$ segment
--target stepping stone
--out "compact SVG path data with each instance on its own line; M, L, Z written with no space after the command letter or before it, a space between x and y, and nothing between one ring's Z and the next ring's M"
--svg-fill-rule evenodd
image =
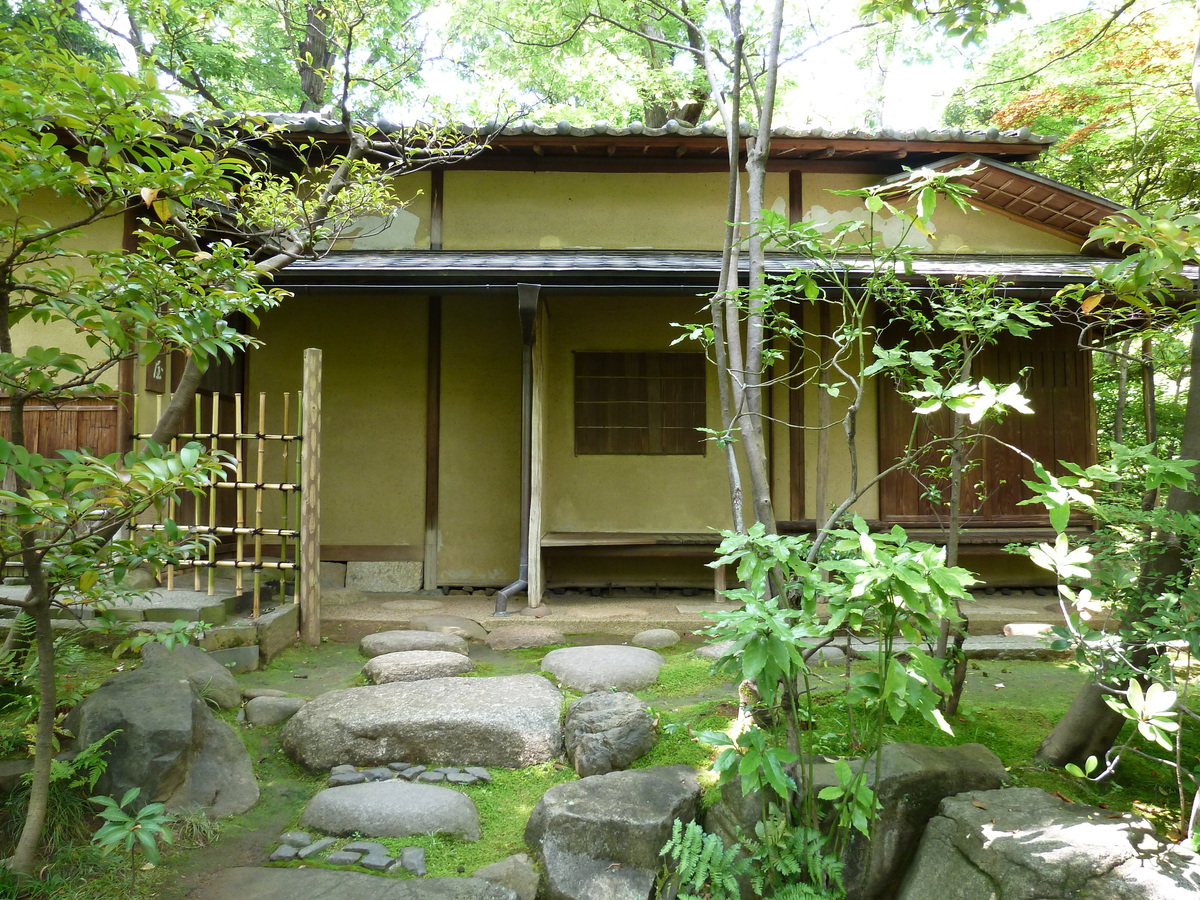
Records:
M459 616L449 615L427 614L412 617L409 622L410 629L457 635L469 641L486 641L487 633L485 628L474 620Z
M676 645L681 639L678 633L670 629L661 628L643 631L637 634L630 640L635 647L654 649L664 648Z
M570 706L565 717L564 732L567 757L581 777L625 769L652 749L657 741L657 720L647 705L633 694L625 692L598 692L585 695Z
M363 675L374 684L423 680L459 675L474 671L474 662L468 657L459 653L444 651L413 650L385 654L371 658L363 668Z
M561 632L549 626L535 623L522 623L514 625L497 627L488 634L486 642L491 649L499 651L534 648L566 643L566 639Z
M452 834L474 842L480 838L480 818L474 803L464 793L447 788L399 781L385 782L330 788L320 791L306 806L301 820L306 826L329 834L344 835L357 833L380 837L400 837L422 834Z
M360 652L369 657L374 657L389 653L420 650L453 652L466 655L468 651L467 641L458 635L424 630L395 630L366 635L360 643Z
M323 851L331 846L336 842L336 838L327 837L301 848L297 854L297 859L307 859Z
M571 647L553 650L542 659L541 668L553 674L563 686L585 693L610 690L634 691L655 683L664 660L661 655L650 649L620 645L597 645L591 646Z
M282 724L292 717L307 701L302 698L289 697L260 696L250 699L244 706L247 723L253 725L270 726Z
M706 659L717 660L731 652L736 642L732 640L726 640L702 645L693 651L695 655Z
M476 878L391 879L366 872L313 868L242 867L219 870L208 881L189 896L189 900L229 900L234 897L252 900L387 900L514 900L515 894L508 888Z
M427 763L520 768L558 759L562 744L560 721L562 694L551 682L537 674L482 678L445 678L350 688L328 692L307 703L283 728L279 740L290 757L310 769L325 770L334 764L349 763L362 766L384 765L396 759L421 759Z

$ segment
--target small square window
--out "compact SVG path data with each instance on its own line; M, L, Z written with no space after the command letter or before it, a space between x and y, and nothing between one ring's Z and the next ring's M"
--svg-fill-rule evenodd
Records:
M704 455L706 444L704 436L697 431L706 424L706 368L704 354L695 353L652 352L576 352L575 357L575 453L582 455L603 454L624 455Z

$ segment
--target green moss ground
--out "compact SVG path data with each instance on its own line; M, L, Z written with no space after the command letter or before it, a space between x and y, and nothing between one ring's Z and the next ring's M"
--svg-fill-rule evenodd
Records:
M987 745L1004 761L1014 784L1039 787L1079 801L1170 814L1177 806L1172 779L1149 763L1136 760L1125 763L1112 783L1094 786L1031 764L1033 752L1076 693L1083 676L1060 664L1041 662L979 662L971 665L961 713L952 719L952 737L911 718L889 728L889 739L941 745L977 742ZM307 773L283 754L278 743L279 728L246 728L229 717L251 754L262 791L261 803L245 815L223 821L219 840L211 847L169 848L157 870L140 873L137 888L130 891L122 861L79 850L58 856L49 874L57 879L33 896L80 900L106 900L117 895L136 900L180 900L212 870L231 865L261 865L279 833L297 826L305 803L324 786L324 773ZM541 795L554 785L575 779L574 773L559 763L519 770L492 769L493 783L460 788L477 804L483 824L483 839L475 843L435 836L384 840L397 854L404 845L424 847L430 876L457 876L524 849L524 825ZM658 714L662 735L654 750L635 765L639 768L682 763L704 770L712 762L713 749L694 740L693 731L725 729L735 713L733 684L710 677L708 663L691 654L692 644L664 650L666 661L657 684L638 693ZM316 648L299 646L286 652L267 669L238 676L243 687L271 687L307 697L352 684L364 661L355 645L328 643ZM851 752L853 744L849 718L833 693L845 675L842 669L820 669L821 689L828 693L814 728L805 735L810 747L829 755ZM536 671L546 649L484 654L476 675L489 676ZM90 655L86 670L100 678L118 665L99 654ZM1200 742L1192 738L1184 749L1190 758L1200 755ZM12 711L0 716L0 730L12 723Z

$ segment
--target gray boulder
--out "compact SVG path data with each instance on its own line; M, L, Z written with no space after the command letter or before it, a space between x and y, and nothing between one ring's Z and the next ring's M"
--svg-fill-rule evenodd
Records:
M541 667L555 676L561 684L583 693L608 690L629 691L641 689L655 682L664 660L660 654L650 649L620 645L595 645L564 648L553 650L542 659Z
M880 752L878 779L874 762L868 765L868 781L881 805L880 816L872 828L870 841L855 832L843 854L845 886L849 900L876 900L891 896L916 850L922 832L943 798L967 790L988 790L999 787L1006 777L1002 762L989 750L978 743L940 749L913 744L888 744ZM762 804L757 794L743 796L737 779L722 787L720 800L705 812L704 828L721 836L727 847L735 841L739 827L751 834L761 816ZM814 792L837 783L833 764L820 760L813 765Z
M95 793L120 797L133 786L142 788L137 803L164 802L168 812L202 806L211 818L243 813L258 801L259 791L245 745L227 724L215 718L183 673L174 665L152 665L115 675L71 711L64 726L76 736L76 745L83 748L115 731L106 769L95 786Z
M646 630L637 634L631 639L631 643L635 646L644 648L657 649L673 646L681 641L680 635L672 629L659 628Z
M506 858L496 863L479 868L474 872L472 877L506 886L513 890L519 900L536 900L540 877L527 854L521 853Z
M464 793L448 788L398 781L389 781L325 788L307 804L301 820L302 825L330 834L340 835L359 834L375 837L400 837L425 834L452 834L471 841L479 840L481 831L479 815L474 803Z
M447 634L457 635L469 641L484 641L488 634L484 627L474 620L461 616L438 614L424 614L411 617L409 624L411 630L422 630Z
M717 642L705 643L698 647L693 651L696 656L715 661L729 654L733 649L736 643L734 640L726 640Z
M327 769L334 765L379 766L398 760L438 765L524 767L557 759L561 752L561 692L549 681L535 674L489 678L445 678L344 689L323 694L306 704L281 731L281 744L292 758L311 769Z
M629 692L597 692L583 696L569 707L564 724L564 739L567 756L580 776L598 775L626 768L653 748L657 739L657 722L648 705Z
M144 665L173 665L183 672L200 696L224 709L237 709L242 703L241 689L230 671L213 659L202 649L192 644L178 645L169 650L163 643L151 642L142 647L141 654Z
M669 838L674 819L694 821L701 792L695 771L685 765L595 775L550 788L536 807L526 827L525 841L532 846L545 877L543 900L647 900L661 863L659 851Z
M294 697L286 697L261 696L249 699L245 706L245 714L246 720L250 725L269 726L282 724L292 717L307 701L302 698Z
M367 635L360 641L360 651L369 658L391 653L420 650L453 652L465 655L469 652L467 641L458 635L424 630L394 630Z
M391 879L361 872L311 868L245 868L220 869L190 896L188 900L229 900L236 897L245 900L401 900L518 900L517 895L507 887L475 878L441 878L410 880Z
M498 627L489 632L486 642L491 649L501 651L542 647L565 643L567 638L559 631L549 626L536 623L521 623Z
M1063 900L1085 897L1107 900L1172 900L1200 896L1200 860L1194 852L1161 839L1142 817L1062 801L1038 789L1010 789L965 793L944 799L921 839L919 850L901 885L896 900L974 900L981 897L1028 898Z
M475 666L469 657L456 652L433 650L411 650L378 655L369 660L363 668L363 674L371 683L378 684L405 681L417 681L465 674L474 670Z

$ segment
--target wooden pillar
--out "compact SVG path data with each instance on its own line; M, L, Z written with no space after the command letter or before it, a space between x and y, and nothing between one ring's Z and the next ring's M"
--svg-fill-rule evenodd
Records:
M440 452L440 392L442 309L441 296L430 296L428 306L427 348L426 438L425 457L425 526L423 556L423 589L430 590L437 589L438 559Z
M302 640L313 646L319 645L321 636L320 581L320 457L322 369L322 350L310 347L304 351L301 457L300 539L300 574L298 590L298 600L300 607L300 629Z

